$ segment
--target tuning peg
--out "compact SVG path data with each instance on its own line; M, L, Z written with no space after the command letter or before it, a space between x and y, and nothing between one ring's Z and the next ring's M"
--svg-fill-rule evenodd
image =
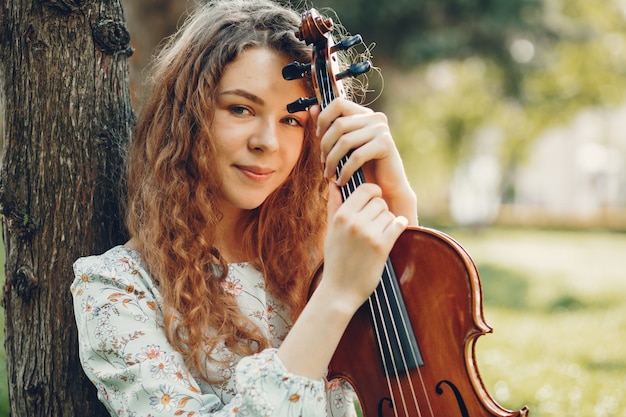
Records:
M310 98L301 98L287 105L287 111L290 113L295 113L301 111L305 111L311 106L318 103L317 97L312 97Z
M331 47L331 54L341 50L346 50L358 44L362 43L362 38L359 34L350 37L344 38L337 43Z
M368 61L364 61L366 62L356 63L351 65L345 70L341 72L336 74L335 79L340 80L347 77L355 77L359 75L363 74L367 72L371 69L371 63Z
M285 80L293 80L303 78L306 73L310 72L311 67L311 63L303 64L295 61L285 66L282 70L282 75Z

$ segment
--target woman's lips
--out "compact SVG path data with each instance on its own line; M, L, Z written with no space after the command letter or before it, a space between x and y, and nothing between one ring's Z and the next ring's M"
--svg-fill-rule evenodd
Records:
M267 168L252 166L239 166L238 164L237 168L240 172L248 178L254 181L258 182L262 182L268 180L273 174L274 170Z

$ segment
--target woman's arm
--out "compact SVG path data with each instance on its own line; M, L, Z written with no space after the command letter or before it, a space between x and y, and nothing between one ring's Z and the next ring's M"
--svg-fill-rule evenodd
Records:
M279 360L274 349L269 349L240 361L233 371L238 393L225 404L212 391L204 392L185 364L184 359L169 343L161 326L158 296L145 270L129 257L127 250L114 249L103 255L79 259L75 264L75 279L71 287L78 331L81 363L86 374L98 390L98 396L112 416L153 416L192 415L200 417L223 417L239 415L238 411L252 417L268 415L301 416L325 416L325 400L324 381L312 380L289 373Z
M385 262L392 247L397 238L407 225L407 220L403 217L397 217L387 210L380 188L373 184L363 184L342 204L339 190L335 184L331 183L329 206L329 225L325 243L325 255L323 276L318 286L277 353L285 365L292 372L312 378L322 377L345 329L356 311L373 291L380 281Z
M312 116L317 119L317 136L321 138L322 159L325 163L325 176L335 179L335 170L341 158L352 149L352 154L342 169L340 177L330 182L330 195L328 207L328 228L325 243L323 276L317 288L277 353L289 371L317 379L323 375L344 331L355 312L371 294L380 281L385 262L396 240L408 224L418 225L416 196L411 188L405 174L401 159L391 136L385 116L346 100L336 99L320 113L317 105L311 109ZM339 189L359 167L363 168L367 182L356 189L342 205Z

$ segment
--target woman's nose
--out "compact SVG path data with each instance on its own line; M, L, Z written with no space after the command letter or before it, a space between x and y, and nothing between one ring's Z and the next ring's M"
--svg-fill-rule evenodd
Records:
M279 145L276 129L273 123L269 121L261 121L256 128L256 131L252 135L249 141L249 147L254 150L260 150L266 152L273 152L277 150Z

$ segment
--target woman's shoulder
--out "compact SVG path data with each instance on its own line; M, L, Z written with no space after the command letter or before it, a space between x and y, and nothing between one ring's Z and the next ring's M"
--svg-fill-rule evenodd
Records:
M73 265L74 275L74 281L72 285L73 290L81 285L96 281L105 284L121 288L140 285L148 287L152 287L153 283L145 269L140 254L135 250L123 245L118 245L99 255L94 255L82 257L76 260Z
M107 275L118 272L131 272L135 269L141 267L142 262L140 254L127 246L118 245L99 255L94 255L78 258L74 263L73 268L75 272L91 274L98 273L103 273Z

